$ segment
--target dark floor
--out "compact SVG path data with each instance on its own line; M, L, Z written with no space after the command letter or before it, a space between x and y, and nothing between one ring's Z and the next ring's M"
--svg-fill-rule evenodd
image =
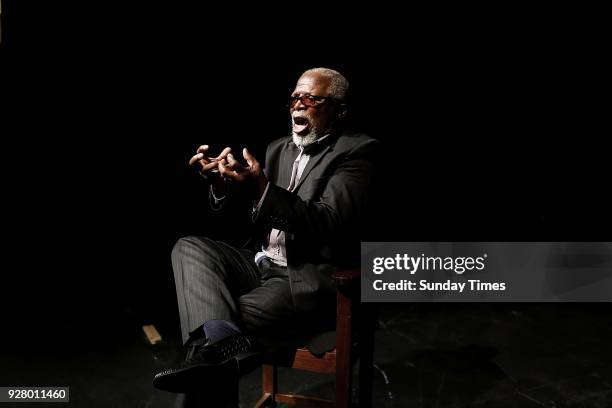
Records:
M612 403L612 307L608 304L394 304L383 307L376 339L374 393L375 407L423 407L440 408L487 407L610 408ZM155 346L147 345L141 330L141 323L127 310L113 320L93 322L89 328L77 330L69 324L58 324L55 329L45 329L39 335L3 349L0 376L0 385L70 385L71 407L171 407L174 395L152 389L151 380L154 372L179 358L178 329L173 322L156 322L165 341ZM281 390L330 397L334 394L332 377L298 372L281 371ZM259 369L241 379L240 406L251 407L261 393ZM0 406L26 407L27 403ZM37 403L36 407L49 405Z

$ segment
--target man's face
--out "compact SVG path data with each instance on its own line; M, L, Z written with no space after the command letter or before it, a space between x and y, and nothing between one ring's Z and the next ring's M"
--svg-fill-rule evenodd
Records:
M329 129L336 115L336 110L334 103L331 99L326 99L316 106L307 106L299 100L294 103L290 110L292 122L292 131L294 139L303 140L305 145L310 143L326 133ZM329 97L329 87L330 83L329 79L317 73L309 73L300 77L291 96L309 95L323 97Z

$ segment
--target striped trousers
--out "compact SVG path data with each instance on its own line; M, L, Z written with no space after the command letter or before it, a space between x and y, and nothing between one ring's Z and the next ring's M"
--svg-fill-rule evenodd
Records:
M314 326L321 322L321 314L300 317L294 309L287 269L264 259L257 265L254 260L254 253L248 250L235 248L225 243L202 237L188 236L177 241L172 252L172 260L183 342L189 340L189 333L195 330L205 322L212 319L222 319L234 322L246 333L253 334L262 338L269 343L287 344L298 340L303 332L313 334ZM334 317L334 310L330 304L328 317Z

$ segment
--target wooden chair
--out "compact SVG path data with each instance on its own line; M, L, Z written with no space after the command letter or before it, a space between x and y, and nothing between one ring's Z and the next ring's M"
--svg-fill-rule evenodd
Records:
M366 304L361 304L359 298L359 277L361 273L359 269L338 271L333 277L337 285L336 342L336 348L319 357L315 356L306 348L296 349L291 362L274 361L263 365L263 395L256 404L256 408L267 406L275 406L277 402L302 406L317 407L334 407L343 408L351 406L352 374L353 363L358 359L360 360L359 385L359 406L366 407L371 406L371 400L373 353L374 313ZM279 365L312 372L335 374L336 380L335 401L327 400L289 393L280 393L278 389L278 373L277 369Z

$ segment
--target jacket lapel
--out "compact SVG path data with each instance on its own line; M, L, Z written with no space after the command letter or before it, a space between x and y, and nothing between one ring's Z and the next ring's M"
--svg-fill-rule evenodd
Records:
M291 177L292 167L293 169L293 163L299 154L299 150L295 144L290 140L287 144L286 148L282 150L281 154L278 185L279 185L286 189L288 188Z
M297 191L301 186L304 182L308 176L310 172L322 159L325 155L331 148L331 143L328 143L326 146L319 150L314 154L310 158L305 168L301 175L300 179L298 183L293 191Z

